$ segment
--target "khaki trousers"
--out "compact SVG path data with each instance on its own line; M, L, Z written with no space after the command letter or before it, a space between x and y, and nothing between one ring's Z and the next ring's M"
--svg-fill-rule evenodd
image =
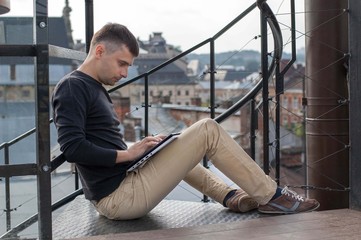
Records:
M255 200L261 205L265 204L271 199L275 192L277 185L249 156L230 136L220 125L213 120L208 118L199 121L188 128L173 142L157 154L141 168L128 174L117 189L113 193L99 201L96 205L97 211L108 218L120 220L133 219L141 217L148 213L161 201L183 180L199 191L220 203L222 203L225 196L232 188L228 187L222 180L213 173L199 164L203 157L207 156L216 167Z

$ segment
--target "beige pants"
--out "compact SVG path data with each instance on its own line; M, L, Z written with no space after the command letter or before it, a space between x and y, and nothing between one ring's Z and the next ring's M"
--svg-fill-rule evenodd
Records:
M216 175L199 164L200 160L206 155L216 167L260 204L265 204L271 199L275 192L277 185L249 156L230 136L221 126L211 119L202 119L185 130L179 137L179 138L163 149L141 168L128 174L117 189L110 195L100 200L96 206L97 211L108 218L121 220L138 218L143 216L150 211L163 199L183 180L199 191L220 203L222 203L225 196L231 189Z

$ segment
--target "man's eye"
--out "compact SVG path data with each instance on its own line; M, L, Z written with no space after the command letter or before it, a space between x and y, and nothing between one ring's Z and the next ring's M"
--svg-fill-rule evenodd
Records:
M125 66L127 66L129 65L125 62L119 62L119 66L123 66L121 67Z

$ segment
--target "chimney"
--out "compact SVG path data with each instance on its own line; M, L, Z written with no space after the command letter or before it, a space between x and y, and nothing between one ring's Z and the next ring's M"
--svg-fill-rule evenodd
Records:
M194 97L192 98L191 99L191 105L196 106L201 106L201 102L202 104L201 99L200 97Z
M142 123L142 119L141 118L127 117L126 117L124 121L124 139L127 141L131 142L135 142L143 138L141 123Z
M126 116L130 111L130 98L128 97L113 96L112 99L114 106L116 112L121 123L123 123Z

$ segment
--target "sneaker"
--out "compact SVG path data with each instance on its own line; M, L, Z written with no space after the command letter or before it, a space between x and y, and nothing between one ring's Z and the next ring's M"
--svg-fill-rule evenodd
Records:
M254 200L247 194L241 189L238 189L232 197L227 200L226 205L231 211L240 213L239 212L243 213L257 208L258 207L258 203Z
M262 213L277 214L291 214L305 212L309 212L317 209L321 205L318 201L314 199L308 199L301 196L285 187L282 191L282 195L264 205L259 206L258 211Z

